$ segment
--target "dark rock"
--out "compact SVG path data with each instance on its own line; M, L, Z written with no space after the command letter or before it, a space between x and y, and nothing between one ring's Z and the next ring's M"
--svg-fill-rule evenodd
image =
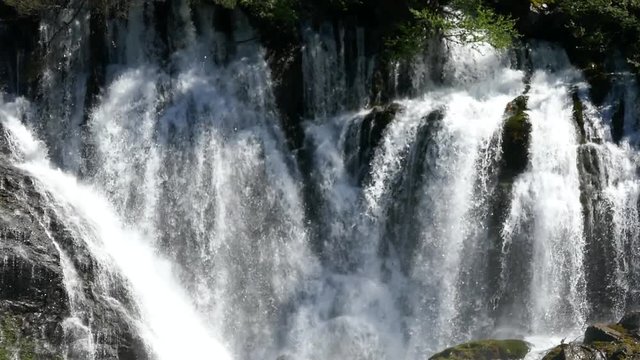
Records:
M431 360L509 360L522 359L527 355L530 350L530 346L527 342L520 340L483 340L479 341L474 341L449 348L429 358Z
M35 193L32 180L4 162L0 162L0 237L0 251L3 261L0 270L0 319L4 336L0 342L1 347L10 353L25 351L19 345L28 344L31 353L44 357L51 357L60 353L63 339L62 321L69 315L68 299L64 285L64 279L58 252L39 219L42 211L37 201L24 202L24 199L33 199Z
M640 329L640 311L635 311L627 314L623 316L621 320L617 323L621 326L628 331L636 331Z
M135 314L135 309L126 289L126 282L114 274L110 280L114 285L105 292L104 285L97 281L99 271L104 271L93 257L82 239L76 239L60 218L47 196L38 191L34 180L27 174L11 165L4 154L0 151L0 260L0 359L18 358L23 359L57 359L66 354L69 359L88 358L87 349L74 349L74 344L88 336L93 337L95 355L105 359L147 359L145 348L135 329L123 312L124 307ZM78 276L79 285L77 291L81 293L82 301L76 299L73 307L65 285L65 274L63 270L62 253L69 259ZM65 326L66 321L72 316L85 327L92 329L93 334L77 333ZM7 139L0 125L0 148L6 147Z
M585 333L584 340L584 344L589 344L595 342L611 342L620 341L624 338L624 334L614 329L607 325L603 324L597 324L588 327Z
M625 102L621 101L617 106L612 118L612 127L611 131L613 140L617 143L621 141L624 135L625 107Z
M386 106L375 107L363 118L362 122L354 122L351 129L349 130L351 143L347 144L346 153L355 153L355 156L350 159L348 166L354 174L359 183L363 183L369 171L370 165L376 149L383 137L384 131L402 109L398 103L393 103Z

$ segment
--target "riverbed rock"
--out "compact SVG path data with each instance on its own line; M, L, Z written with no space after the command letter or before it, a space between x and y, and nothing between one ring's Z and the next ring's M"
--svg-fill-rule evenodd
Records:
M530 345L526 342L522 340L482 340L478 341L474 341L458 345L447 349L429 358L429 360L509 360L524 359L530 350Z

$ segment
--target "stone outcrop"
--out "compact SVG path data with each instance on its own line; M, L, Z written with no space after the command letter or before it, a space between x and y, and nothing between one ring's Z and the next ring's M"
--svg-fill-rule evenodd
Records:
M145 348L121 308L129 308L131 304L124 281L114 278L112 282L121 284L108 295L96 280L101 269L82 240L76 239L57 214L47 197L39 192L34 179L10 163L7 156L10 152L3 130L0 125L0 260L0 359L61 359L65 356L72 359L88 358L87 350L102 354L100 358L137 359L147 359ZM66 255L78 278L77 295L75 312L66 286L65 271L62 254ZM94 343L88 348L83 343Z

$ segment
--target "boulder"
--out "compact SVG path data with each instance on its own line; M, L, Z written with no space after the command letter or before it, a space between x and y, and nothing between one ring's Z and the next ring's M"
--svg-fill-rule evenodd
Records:
M631 312L624 316L618 323L612 324L597 324L589 326L585 332L584 338L582 343L562 344L551 350L542 360L640 360L640 343L638 335L640 324L640 312Z
M588 344L596 342L611 342L622 341L625 335L621 332L615 329L608 325L602 324L598 324L589 326L585 332L584 341L585 344Z
M542 360L606 360L605 356L599 351L583 344L575 343L571 343L567 344L563 344L558 346L545 355Z
M526 342L522 340L482 340L480 341L473 341L452 347L430 357L429 360L510 360L523 359L530 352L530 345Z
M621 320L618 323L618 325L622 326L625 330L630 331L635 331L633 332L640 330L640 311L635 311L627 314L623 316Z

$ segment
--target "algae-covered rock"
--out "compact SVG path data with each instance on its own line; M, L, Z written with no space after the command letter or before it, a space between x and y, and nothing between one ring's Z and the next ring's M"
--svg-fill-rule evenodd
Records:
M503 130L502 153L503 151L503 169L508 172L517 174L525 170L528 164L531 125L528 114L526 113L527 107L528 97L523 95L518 97L508 104L505 113L506 118L504 123Z
M473 341L452 347L430 357L430 360L508 360L523 359L529 353L530 345L526 342L522 340L482 340L480 341Z

